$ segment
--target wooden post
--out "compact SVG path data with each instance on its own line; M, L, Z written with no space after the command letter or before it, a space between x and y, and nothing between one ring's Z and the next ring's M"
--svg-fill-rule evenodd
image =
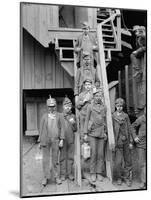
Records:
M136 81L134 76L133 78L134 70L132 65L132 78L133 92L133 97L134 111L137 116L138 111L137 108L137 96L136 85Z
M99 78L102 78L102 82L104 94L105 104L107 108L106 119L107 117L107 122L108 140L107 151L106 151L108 156L105 157L107 157L106 162L107 168L106 166L107 171L107 175L112 182L112 166L113 168L112 161L112 151L115 147L115 143L113 129L112 119L111 112L111 108L109 94L107 78L106 67L105 58L103 42L102 31L102 27L100 23L97 28L97 34L99 50L99 61L100 65L96 66L98 67L98 72ZM99 68L100 66L100 70Z
M75 134L75 149L74 162L74 166L75 180L76 180L78 185L80 186L82 185L81 174L81 153L80 138L80 134L79 119L79 113L78 109L76 109L76 113L77 127L77 132ZM75 77L77 72L76 57L75 52L74 54L74 77Z
M120 52L121 50L121 16L119 8L117 11L116 9L117 17L117 47Z
M121 81L121 71L118 71L118 80L119 84L118 87L119 97L122 97L122 88L121 84L122 86Z
M126 96L126 102L127 112L129 113L130 112L129 105L129 83L128 70L128 65L126 65L125 68L125 82Z

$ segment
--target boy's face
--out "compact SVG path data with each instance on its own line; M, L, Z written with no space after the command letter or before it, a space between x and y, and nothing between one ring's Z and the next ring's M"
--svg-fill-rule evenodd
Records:
M84 87L86 91L90 91L92 87L92 83L88 82L85 82Z
M48 109L48 113L54 113L52 112L56 111L56 106L47 106Z
M116 103L116 108L119 113L121 113L123 110L123 105L117 104Z
M84 35L87 35L89 32L89 27L84 27L86 28L83 28Z
M102 95L100 93L96 93L94 96L94 98L95 102L96 102L100 104L102 104Z
M72 107L70 104L65 105L63 106L63 110L67 113L71 111Z

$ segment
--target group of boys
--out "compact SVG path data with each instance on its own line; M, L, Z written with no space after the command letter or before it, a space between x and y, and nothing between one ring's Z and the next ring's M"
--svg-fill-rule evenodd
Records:
M43 165L44 179L42 184L46 185L50 176L50 168L49 164L51 159L52 163L52 168L57 184L60 184L67 178L74 180L73 172L74 154L74 133L77 129L76 119L74 114L72 112L72 104L69 98L65 97L63 104L63 113L58 113L56 107L56 100L50 97L47 101L48 113L43 116L41 120L39 140L43 155ZM106 107L104 104L104 100L103 91L101 89L93 89L91 80L85 80L84 85L84 91L80 94L76 103L76 106L80 114L80 133L82 142L88 142L91 148L90 165L90 177L92 182L99 181L103 181L103 174L105 170L105 164L104 148L107 138L106 115ZM133 147L134 142L138 150L138 158L140 169L140 188L145 188L146 186L146 149L146 111L144 108L144 114L140 117L132 124L130 122L129 117L123 110L125 102L122 98L118 98L115 102L116 111L113 114L113 127L115 138L115 163L117 171L117 184L121 185L124 179L129 187L132 185L132 163L131 150ZM60 164L60 170L58 170L58 161ZM137 134L137 127L139 127L139 130ZM50 150L51 152L51 158L50 156Z

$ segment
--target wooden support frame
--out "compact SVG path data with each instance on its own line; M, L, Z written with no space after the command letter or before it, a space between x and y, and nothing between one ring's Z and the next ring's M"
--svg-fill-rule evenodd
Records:
M107 121L108 141L106 154L107 154L106 158L107 158L106 162L107 168L106 166L107 171L107 175L112 182L112 175L113 169L112 160L112 151L115 147L115 143L113 129L112 118L111 113L111 109L109 93L108 86L107 77L106 68L105 57L103 43L102 30L102 26L100 23L97 28L97 34L99 50L99 57L98 55L100 65L97 66L98 72L99 78L100 76L100 80L102 80L103 89L104 93L105 104L107 107L107 111L106 115Z
M119 81L118 89L119 97L122 97L122 89L121 76L121 71L118 71L118 83Z
M125 68L125 82L126 96L126 104L127 112L130 113L130 108L129 107L130 103L129 98L129 83L128 70L128 65L126 65Z
M80 138L80 134L79 119L79 113L78 109L76 109L76 113L77 127L77 132L75 134L75 149L74 164L74 168L75 178L77 183L81 188L82 183L81 170L81 153ZM76 59L76 55L74 52L74 76L76 76L77 70ZM73 45L75 46L75 41L73 41Z

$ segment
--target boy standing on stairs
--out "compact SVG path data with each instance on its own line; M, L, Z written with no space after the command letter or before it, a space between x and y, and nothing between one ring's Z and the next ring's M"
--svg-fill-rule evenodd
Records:
M91 104L92 98L93 98L92 87L92 80L90 78L86 78L88 79L85 79L83 85L84 83L84 91L80 93L80 94L77 101L76 105L78 110L79 110L80 116L80 127L81 141L83 141L84 137L84 128L85 120L87 112L88 105Z
M97 177L98 181L103 181L103 176L105 169L104 163L105 159L104 154L104 150L105 142L107 138L106 131L106 107L104 106L103 99L103 91L100 89L98 89L93 92L93 96L94 98L92 102L88 107L87 112L84 129L84 134L85 134L84 138L86 141L87 139L90 144L91 149L90 166L90 177L92 182L95 182ZM88 135L88 139L87 137Z
M63 116L65 127L64 131L65 135L64 144L60 151L60 170L61 180L64 181L68 176L69 180L74 180L73 172L74 154L74 143L75 137L74 133L77 129L76 119L74 113L73 115L71 108L72 110L72 103L68 97L65 97L64 101L63 102Z
M117 171L117 184L120 185L122 184L122 179L123 177L126 182L127 186L130 187L132 183L132 169L131 150L133 145L132 144L132 133L133 135L132 129L129 118L127 114L123 112L123 108L125 103L123 99L122 98L118 98L115 102L116 111L113 114L113 127L115 138L115 163ZM122 172L124 172L124 175L122 175ZM123 160L124 162L124 168L123 165Z

